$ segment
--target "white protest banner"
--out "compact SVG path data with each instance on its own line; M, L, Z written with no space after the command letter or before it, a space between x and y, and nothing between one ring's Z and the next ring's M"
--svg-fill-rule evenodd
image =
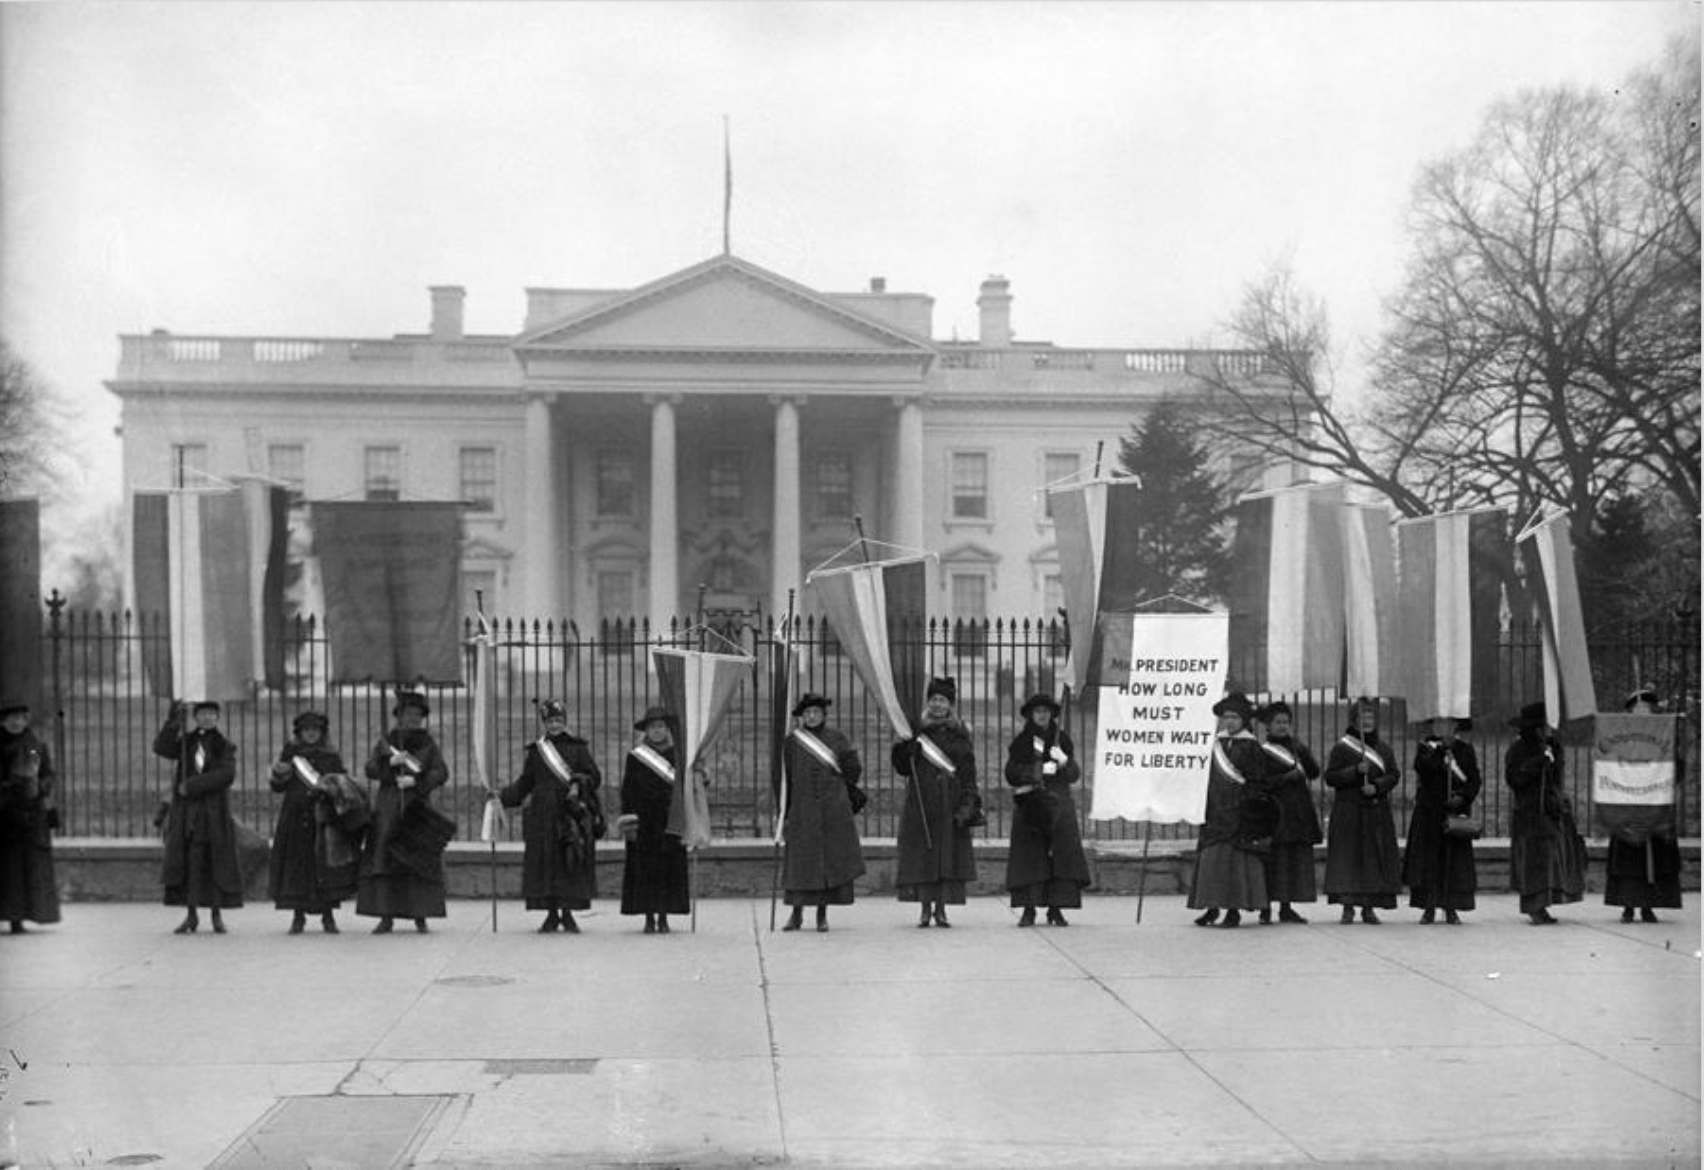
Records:
M1223 612L1194 614L1125 614L1104 616L1098 636L1102 637L1099 718L1093 754L1092 818L1200 823L1204 820L1209 764L1217 723L1211 709L1222 694L1226 673L1229 615Z

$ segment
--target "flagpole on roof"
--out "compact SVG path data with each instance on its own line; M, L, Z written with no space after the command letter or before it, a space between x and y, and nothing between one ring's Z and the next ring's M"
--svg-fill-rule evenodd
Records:
M723 114L724 130L724 197L723 220L723 256L731 255L731 206L732 192L731 151L728 116Z

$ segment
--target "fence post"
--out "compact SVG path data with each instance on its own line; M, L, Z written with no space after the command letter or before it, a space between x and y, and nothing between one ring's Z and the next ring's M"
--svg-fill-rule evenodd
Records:
M66 767L62 672L61 662L62 656L61 645L64 639L63 612L68 600L54 587L46 601L49 612L49 626L51 693L53 724L54 753L57 768L63 771Z

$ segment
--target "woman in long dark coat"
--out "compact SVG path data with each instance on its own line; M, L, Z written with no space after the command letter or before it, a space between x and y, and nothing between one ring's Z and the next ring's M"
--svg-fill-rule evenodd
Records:
M1659 922L1655 908L1681 909L1682 905L1680 878L1683 865L1678 843L1672 833L1650 832L1641 841L1610 833L1604 899L1606 905L1623 907L1621 922L1633 922L1636 909L1640 920L1647 923ZM1624 706L1629 713L1659 714L1661 701L1654 690L1642 689L1629 696ZM1677 774L1681 774L1680 739L1675 740Z
M1473 746L1458 734L1472 725L1464 718L1437 717L1431 721L1430 734L1417 746L1414 764L1416 787L1404 858L1404 879L1410 890L1409 906L1422 910L1421 924L1433 924L1437 910L1443 909L1447 924L1460 925L1459 911L1474 910L1477 879L1472 839L1444 831L1451 815L1468 815L1483 785Z
M1019 710L1025 724L1009 745L1004 777L1014 792L1014 805L1006 877L1012 907L1022 909L1018 927L1034 926L1037 906L1046 907L1046 920L1050 925L1068 926L1062 909L1081 907L1081 891L1091 881L1070 786L1080 779L1081 773L1070 737L1057 722L1062 707L1048 694L1035 694Z
M155 755L174 761L172 793L166 813L162 873L165 905L187 907L186 916L173 933L193 933L200 925L196 907L209 906L213 932L226 933L220 910L243 906L243 889L234 825L227 796L235 780L237 749L217 728L220 704L203 700L192 705L178 703L152 744Z
M651 707L633 726L645 735L626 757L621 790L621 816L618 822L626 839L621 906L622 915L644 915L644 933L670 933L668 914L690 913L689 859L679 829L671 831L671 813L679 780L674 717L661 707Z
M793 908L783 931L800 930L804 906L816 906L816 930L828 931L827 906L853 904L855 880L865 872L853 801L863 769L856 749L843 734L825 725L829 698L806 693L791 712L801 723L787 738L784 756L787 774L783 875L784 901Z
M1524 706L1511 724L1517 728L1517 736L1505 754L1505 781L1512 790L1510 861L1511 886L1520 896L1520 909L1537 926L1557 923L1546 907L1583 900L1585 852L1563 784L1562 750L1549 731L1543 702Z
M604 830L599 791L602 777L585 740L568 732L566 705L553 699L540 704L538 711L544 734L535 742L527 745L521 775L499 793L502 806L512 808L524 805L522 891L527 909L547 912L538 932L580 932L572 911L589 909L596 894L596 843Z
M427 933L427 919L447 917L442 852L446 840L430 832L444 818L431 805L429 795L448 781L449 773L442 752L423 724L431 712L423 693L401 690L393 710L396 725L376 742L365 764L365 775L378 783L372 797L372 819L360 863L356 914L380 919L372 933L391 933L395 917L412 918L418 933ZM410 813L416 803L425 808Z
M51 834L58 825L55 789L56 776L46 744L31 730L28 705L19 699L0 703L0 917L9 921L11 933L25 933L25 920L45 925L60 921L60 908L54 871Z
M1312 784L1320 778L1321 769L1311 749L1293 735L1293 714L1286 702L1274 701L1262 709L1257 716L1267 729L1263 749L1268 756L1267 773L1268 789L1278 805L1279 819L1269 852L1263 857L1268 899L1279 903L1278 922L1302 924L1307 920L1294 909L1295 902L1313 903L1318 899L1314 849L1324 838L1315 805ZM1260 921L1271 921L1270 908L1261 908Z
M1196 868L1186 906L1205 911L1194 922L1201 926L1239 927L1242 909L1260 910L1268 905L1263 861L1256 841L1248 834L1249 808L1256 803L1271 803L1266 790L1267 756L1248 727L1253 715L1252 703L1241 693L1229 693L1211 709L1220 722L1210 763L1205 818L1198 835Z
M895 774L908 779L899 828L896 891L899 902L920 902L919 927L951 927L944 906L965 903L966 885L977 877L971 830L983 821L973 748L966 727L955 713L956 683L952 678L935 678L926 687L926 705L916 737L892 746L890 757Z
M1401 863L1389 793L1396 787L1400 775L1393 749L1378 736L1378 707L1375 699L1363 697L1352 703L1350 727L1328 754L1324 780L1335 791L1329 821L1324 885L1329 903L1343 906L1341 923L1352 924L1356 907L1360 907L1363 923L1379 924L1376 908L1394 909L1402 886Z
M289 934L302 934L309 914L319 915L324 933L339 933L333 911L356 892L354 857L335 865L339 858L326 855L325 834L331 798L326 778L345 774L345 765L338 751L326 742L329 725L328 716L316 711L303 711L292 721L292 736L271 769L269 785L283 797L273 835L268 891L277 909L293 911Z

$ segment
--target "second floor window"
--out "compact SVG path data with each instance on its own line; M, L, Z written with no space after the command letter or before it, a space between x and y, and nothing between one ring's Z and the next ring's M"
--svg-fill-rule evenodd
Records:
M843 451L826 451L819 454L815 463L816 513L818 517L828 519L846 519L853 515L852 469L850 455Z
M1076 474L1081 467L1081 456L1073 452L1052 452L1044 455L1043 484L1044 489ZM1045 517L1051 521L1054 517L1052 491L1043 490Z
M631 451L619 449L608 449L597 452L595 494L597 516L605 518L629 518L635 515L635 463Z
M463 447L459 452L460 498L470 506L470 510L478 512L491 512L495 510L497 487L497 451L491 447Z
M742 453L734 451L719 451L711 454L708 471L707 515L712 518L738 518L744 514L744 470Z
M988 497L989 466L987 453L979 452L958 452L951 455L951 516L956 519L985 519L989 516Z
M396 501L401 499L400 467L401 453L398 446L369 446L364 449L364 499L371 501Z

